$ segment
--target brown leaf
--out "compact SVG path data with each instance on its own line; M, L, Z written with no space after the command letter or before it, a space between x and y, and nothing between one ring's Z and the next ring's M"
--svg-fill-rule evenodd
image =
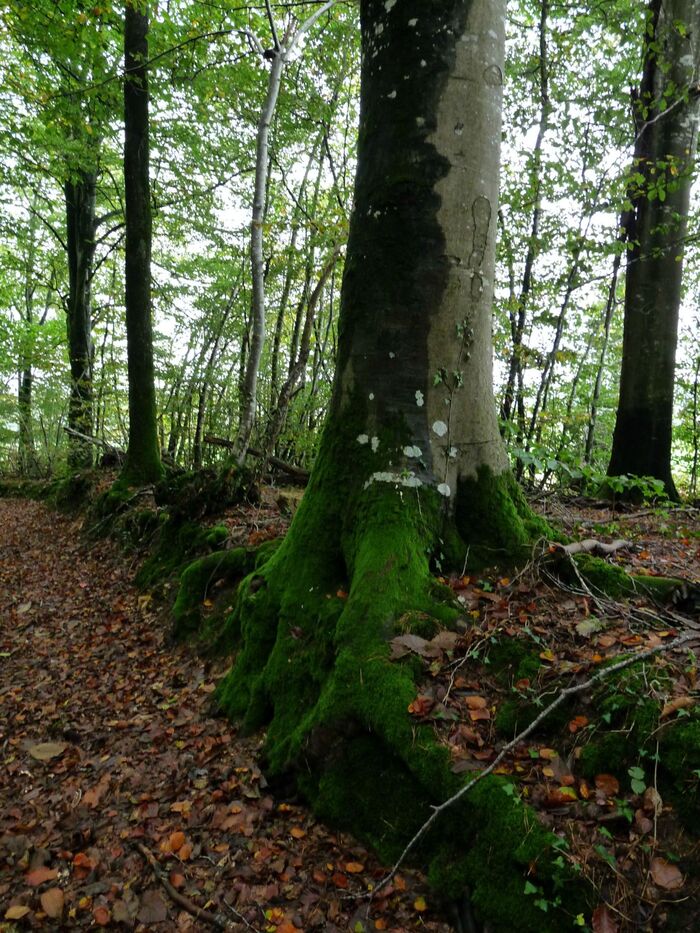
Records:
M488 706L488 702L484 697L476 695L472 695L465 697L465 702L468 708L473 710L486 708Z
M491 716L489 710L486 708L481 708L477 709L469 709L469 716L472 721L490 720Z
M6 920L20 920L30 913L30 908L24 905L13 905L8 908L4 916Z
M424 696L418 696L408 707L408 711L413 715L419 717L425 716L429 713L433 706L435 701L432 697Z
M175 831L170 836L168 841L171 852L178 852L184 844L186 838L184 832L180 831Z
M63 913L64 903L64 896L63 891L59 888L54 887L41 894L40 901L42 908L49 918L54 919L59 919Z
M58 876L58 871L44 866L30 871L25 877L26 883L31 886L38 886L47 881L56 879Z
M339 888L343 889L347 888L349 883L347 878L343 873L337 872L332 875L331 880L334 885Z
M695 701L690 696L680 696L674 698L664 705L661 712L661 718L665 718L669 716L680 709L687 708L693 706Z
M349 873L354 874L360 873L364 871L364 865L361 863L352 861L345 864L345 871Z
M426 649L428 644L427 640L419 636L408 633L403 635L395 637L390 643L392 648L391 659L397 659L402 657L411 652L415 653L423 657L427 657Z
M608 906L604 904L598 906L594 911L592 917L592 923L593 933L618 933L618 923Z
M678 868L661 857L656 857L651 860L650 870L652 878L657 886L667 890L676 890L684 885L684 879L682 874Z
M165 922L167 918L167 908L158 890L151 887L145 891L141 899L141 905L138 913L137 918L143 924L148 925Z
M41 761L48 761L61 756L68 747L68 743L62 742L47 742L45 743L39 743L28 748L28 753L35 759Z

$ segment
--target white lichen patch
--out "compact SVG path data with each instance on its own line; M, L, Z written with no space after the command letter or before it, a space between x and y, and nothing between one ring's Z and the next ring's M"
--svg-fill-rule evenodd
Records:
M388 483L409 488L417 488L422 485L422 481L415 474L408 472L402 474L385 471L381 472L376 472L370 476L364 485L365 490L373 483L377 482Z
M384 5L386 12L389 13L397 3L397 0L386 0L385 4Z
M375 436L374 435L371 439L371 448L373 453L376 453L379 447L380 443L379 438Z
M417 407L422 407L424 404L424 396L421 390L416 390L415 395L416 403Z
M426 121L424 117L416 117L416 124L420 127L424 126Z
M407 23L409 27L414 27L417 25L418 19L416 18L412 18Z
M394 90L387 94L387 98L390 99L395 99L397 95L397 94L396 90Z
M433 432L439 437L443 437L447 433L448 429L447 425L445 422L438 420L433 423L432 428Z
M390 359L394 359L396 355L394 352L390 351L388 355Z
M375 27L374 31L377 36L381 35L382 34L384 30L384 26L382 23L378 23Z
M451 458L456 458L458 454L458 448L453 446L449 448L448 455Z
M366 434L360 434L357 438L357 442L361 445L365 445L369 443L369 436Z
M420 458L422 455L422 451L418 446L412 445L404 446L403 451L404 455L408 458Z
M420 67L423 68L427 66L427 61L423 59L420 62Z
M442 496L448 497L451 495L451 491L449 485L445 483L442 483L437 486L437 490Z
M374 394L375 393L370 392L368 397L370 401L373 401L375 397Z

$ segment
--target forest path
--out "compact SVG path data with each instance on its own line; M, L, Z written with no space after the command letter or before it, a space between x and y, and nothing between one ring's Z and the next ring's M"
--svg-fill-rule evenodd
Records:
M349 837L332 834L300 806L277 801L269 794L255 757L259 739L238 739L234 725L209 715L211 694L224 669L167 644L167 620L131 583L135 568L110 540L88 545L81 535L81 521L57 514L36 501L0 500L0 930L12 930L17 919L23 928L70 929L104 926L114 929L203 930L211 927L174 902L146 860L144 848L157 859L164 876L189 903L226 918L230 928L288 933L298 930L364 929L446 931L447 925L430 919L420 881L407 871L376 904L367 923L363 903L344 896L365 890L383 871L374 858Z

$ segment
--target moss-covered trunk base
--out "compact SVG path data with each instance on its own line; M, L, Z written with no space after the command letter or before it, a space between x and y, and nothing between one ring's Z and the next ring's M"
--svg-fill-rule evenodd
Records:
M391 661L388 641L420 619L421 630L452 625L461 614L448 589L435 582L430 563L453 554L461 564L486 540L480 557L520 553L531 539L530 514L508 478L483 474L468 491L473 505L491 497L492 508L473 515L480 541L466 542L457 529L469 526L469 504L462 502L457 523L443 518L441 496L427 489L404 488L398 483L369 483L348 507L349 520L339 526L319 504L321 489L310 489L284 542L240 582L234 610L223 626L219 643L239 650L233 668L220 685L217 698L222 711L243 721L246 730L267 728L266 761L269 775L290 775L321 817L371 843L389 864L431 813L431 807L459 789L464 779L452 773L448 751L427 727L417 725L407 709L417 694L412 665ZM569 883L556 850L557 842L499 778L487 778L423 840L413 857L427 869L433 886L446 898L460 898L468 888L476 913L496 931L569 930L573 912L582 910L580 889L567 892L566 909L554 909L547 916L523 895L526 878L536 871L539 886L550 891L553 906L558 898L556 887ZM201 564L190 571L194 593L210 568Z

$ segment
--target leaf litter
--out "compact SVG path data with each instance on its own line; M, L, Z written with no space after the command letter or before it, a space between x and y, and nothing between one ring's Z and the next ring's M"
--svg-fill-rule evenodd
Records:
M21 921L24 928L108 929L197 931L207 927L191 910L222 919L225 928L283 933L356 929L447 933L449 927L431 907L431 896L419 874L407 868L373 902L369 921L358 917L357 901L345 896L370 890L387 869L350 835L336 833L319 824L302 804L272 797L258 763L260 738L241 738L234 725L211 714L211 694L227 666L194 656L189 649L168 644L168 619L132 585L133 566L111 541L87 546L80 536L80 521L54 513L38 502L0 499L0 810L0 921Z

